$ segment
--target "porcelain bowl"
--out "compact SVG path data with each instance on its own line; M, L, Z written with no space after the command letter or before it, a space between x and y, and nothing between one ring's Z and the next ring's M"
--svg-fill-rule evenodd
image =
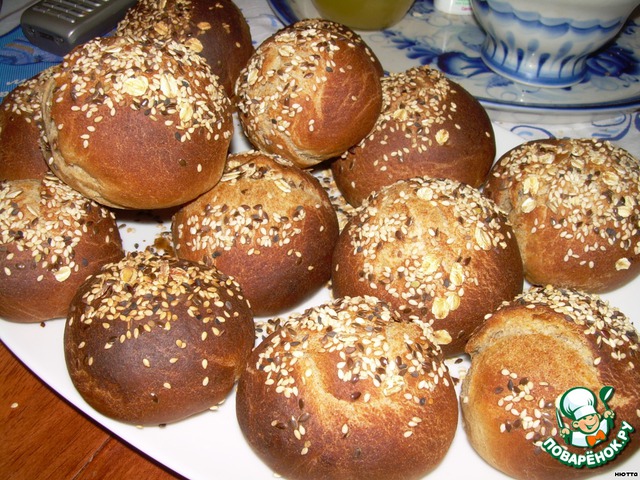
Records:
M471 0L474 16L487 35L481 49L481 57L488 67L497 73L517 82L540 87L566 87L580 82L585 75L587 57L597 51L618 34L633 11L640 4L640 0Z

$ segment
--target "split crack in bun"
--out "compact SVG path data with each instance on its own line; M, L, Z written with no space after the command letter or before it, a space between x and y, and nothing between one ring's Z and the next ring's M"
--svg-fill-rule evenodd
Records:
M411 68L403 72L389 74L381 79L383 101L380 116L369 134L332 163L331 168L337 186L350 204L358 206L372 193L399 180L420 176L451 179L477 187L483 183L494 161L496 152L494 132L489 117L480 103L459 85L450 80L437 70L425 66Z
M222 174L233 131L231 102L202 58L176 42L137 41L130 37L118 36L95 39L75 49L65 57L61 67L48 83L43 100L44 127L53 152L52 171L68 184L89 198L111 207L137 209L159 209L180 205L200 195L217 183Z
M373 297L339 299L290 316L255 349L238 383L236 406L238 421L246 439L260 457L278 474L290 479L330 479L363 478L387 480L421 478L436 467L449 449L457 426L458 406L453 383L430 328L405 321L384 303Z
M637 428L640 417L640 349L637 330L623 313L595 295L577 291L549 286L534 287L498 308L469 340L466 348L471 357L471 365L462 383L461 404L465 430L472 447L493 467L517 479L575 478L588 476L602 469L578 468L565 465L540 449L542 443L550 437L571 453L585 455L585 448L569 446L561 436L556 418L556 399L572 387L585 387L598 394L603 386L614 386L614 393L608 404L615 414L614 423L616 433L623 420ZM610 463L613 467L636 452L640 444L632 438L615 461ZM593 447L594 453L599 453L609 442ZM598 401L597 410L602 414L603 406Z
M42 178L49 170L47 163L50 153L45 133L41 108L43 92L46 83L57 67L50 67L18 85L15 89L8 93L0 105L0 180L11 180L33 178Z
M464 345L473 331L493 309L522 292L523 284L522 262L514 234L505 214L475 188L452 180L417 177L407 180L401 180L376 192L356 211L340 234L333 256L332 287L335 296L375 295L406 315L432 325L446 356L463 352Z
M383 71L377 58L357 34L345 26L321 19L306 19L285 27L264 41L252 55L237 81L235 91L238 98L239 118L247 138L257 149L282 156L302 168L310 167L341 154L359 141L370 131L379 115L382 101L380 81Z
M0 316L5 319L24 323L38 322L64 317L77 289L87 276L98 271L103 264L119 260L124 255L120 236L115 217L111 211L84 197L49 173L41 179L26 179L0 182Z
M254 343L253 314L236 281L213 268L196 263L146 251L129 252L121 262L109 264L80 287L70 306L64 333L64 350L67 367L74 385L83 398L100 413L117 420L138 425L157 425L176 421L218 405L226 398L245 365Z
M164 41L174 40L182 44L205 59L213 72L218 78L227 95L232 99L235 82L241 70L246 64L253 50L250 28L240 9L230 0L139 0L137 4L128 11L125 17L118 25L116 34Z
M515 231L523 258L526 279L532 284L561 286L596 293L612 290L635 278L640 272L640 162L623 149L596 139L548 139L527 142L505 153L497 162L488 178L484 191L507 213Z
M229 156L226 170L220 182L209 191L180 209L174 216L172 222L172 237L177 256L214 266L237 280L256 315L274 314L294 306L326 284L330 278L333 249L338 237L338 219L329 198L319 182L311 173L302 170L280 157L256 151L249 151Z

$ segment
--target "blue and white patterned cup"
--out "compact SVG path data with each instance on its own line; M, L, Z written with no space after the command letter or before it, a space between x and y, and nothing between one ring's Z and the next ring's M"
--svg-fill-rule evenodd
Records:
M580 82L586 73L586 58L599 49L617 35L634 9L640 4L640 0L471 0L474 15L486 34L481 51L481 57L488 67L497 73L512 80L529 85L543 87L566 87Z

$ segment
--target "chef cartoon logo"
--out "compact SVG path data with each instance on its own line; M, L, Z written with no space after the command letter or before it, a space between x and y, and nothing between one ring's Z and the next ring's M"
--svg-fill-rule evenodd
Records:
M558 400L556 407L556 415L561 434L567 444L578 447L591 448L606 440L609 433L613 427L613 421L615 414L608 406L607 402L613 394L614 388L605 386L599 392L599 396L605 408L604 414L600 414L597 410L597 402L596 395L589 389L582 387L575 387L565 392ZM563 420L562 415L570 420L569 427Z
M619 431L614 432L614 425L615 413L609 406L609 401L614 394L614 387L604 386L599 390L597 395L589 389L584 387L575 387L568 390L556 399L556 418L559 428L559 432L566 446L559 443L552 437L544 441L542 445L542 449L564 464L578 468L585 466L591 468L603 465L615 459L630 440L630 435L635 429L625 421L621 422ZM568 450L566 445L584 449L584 453L573 453ZM598 398L602 404L604 412L599 411Z

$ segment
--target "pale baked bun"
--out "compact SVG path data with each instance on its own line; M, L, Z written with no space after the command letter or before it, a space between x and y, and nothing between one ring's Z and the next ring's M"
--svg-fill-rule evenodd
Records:
M346 26L319 19L307 19L285 27L264 41L256 50L238 79L235 92L238 98L241 124L250 142L258 149L283 156L301 167L309 167L340 154L360 141L372 128L379 114L382 100L380 82L383 71L379 61L360 37Z
M88 197L108 206L133 209L159 209L180 205L200 195L217 183L222 174L233 131L230 101L202 58L177 42L138 41L124 36L96 38L73 50L49 83L44 95L44 113L45 129L53 151L52 171L64 181Z
M327 195L316 178L279 157L255 151L229 155L228 166L222 179L215 187L178 211L173 217L172 230L174 248L178 256L214 266L237 280L256 315L272 315L291 308L326 284L331 275L332 252L338 236L338 224L336 214Z
M465 429L470 443L485 461L513 478L530 480L586 477L602 473L603 468L592 468L583 462L581 468L565 465L545 450L554 442L572 454L585 456L589 451L604 458L603 450L613 441L625 422L636 428L640 419L640 349L637 330L623 313L596 296L567 289L534 287L503 306L488 318L466 345L471 358L471 366L462 382L461 403ZM565 417L561 409L556 411L565 392L575 387L584 387L599 396L604 387L614 387L613 395L604 406L601 397L591 404L602 417L608 408L615 414L613 428L604 436L608 438L590 448L568 444L562 436L557 414L569 433L576 428L573 424L574 418ZM637 432L627 433L632 440L613 457L607 450L608 467L614 468L638 451ZM578 437L570 436L569 442L578 443Z
M605 141L594 139L549 139L526 142L503 155L495 165L487 181L485 193L507 212L520 246L527 280L533 284L563 286L597 293L614 289L636 277L640 270L640 162L625 150Z
M283 324L255 349L238 383L236 402L237 417L243 434L258 456L277 474L289 479L321 480L362 478L388 480L421 478L436 467L447 452L455 434L458 416L458 406L454 387L440 350L433 338L430 328L404 321L384 303L373 297L338 299L284 319Z
M230 98L233 96L234 84L241 70L246 64L253 50L250 28L240 9L230 0L139 0L137 4L127 12L126 16L118 25L116 33L137 37L147 37L159 40L175 40L206 59L207 62Z
M100 269L103 264L119 260L124 255L120 236L115 217L109 210L82 196L50 173L39 179L31 179L4 181L0 182L0 317L15 322L40 322L65 316L70 303L78 287L87 277Z
M51 67L23 82L7 94L0 105L0 180L11 180L33 178L42 178L49 170L47 159L50 155L44 131L41 108L44 86L56 67Z
M74 385L85 400L100 413L117 420L138 425L162 424L176 421L218 405L226 398L242 370L254 344L254 330L252 313L235 280L210 267L146 251L129 252L121 262L108 264L80 287L70 307L64 333L64 348L67 367Z
M494 133L489 117L479 102L463 88L433 68L422 66L382 77L383 104L381 113L373 129L357 146L351 148L332 164L332 171L339 188L349 203L358 206L371 193L398 180L419 176L428 176L436 178L448 178L477 187L483 183L494 161L496 152Z
M503 213L477 189L452 180L424 178L402 180L383 188L369 198L351 219L341 233L333 256L332 288L335 296L375 295L407 315L432 325L446 355L461 353L468 338L485 316L503 302L522 292L523 284L522 262L514 234Z

